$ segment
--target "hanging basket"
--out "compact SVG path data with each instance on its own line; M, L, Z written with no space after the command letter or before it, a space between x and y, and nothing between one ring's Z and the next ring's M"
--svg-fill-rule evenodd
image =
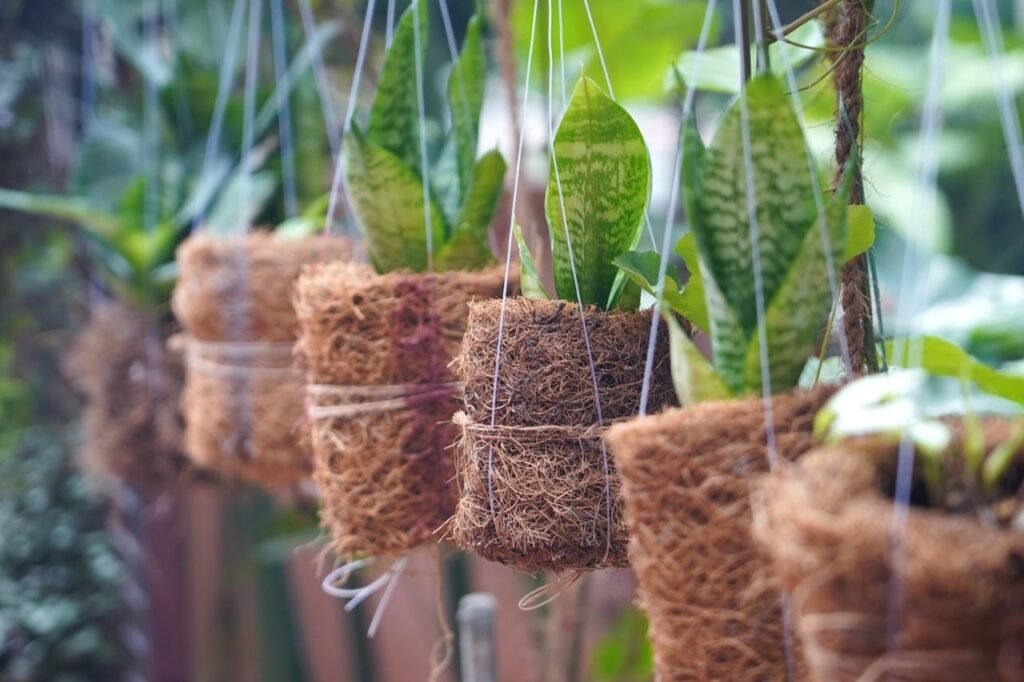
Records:
M298 326L291 302L292 286L304 265L318 261L350 258L352 249L346 240L317 237L302 239L277 238L265 233L253 233L237 238L191 237L178 251L180 274L173 301L174 310L186 333L181 343L186 353L187 377L182 403L186 421L185 448L192 460L200 466L271 488L293 485L310 474L308 437L304 423L304 382L300 371L293 366L292 350Z
M621 510L618 475L602 440L605 429L598 417L594 384L578 306L566 302L512 299L471 304L468 329L455 367L465 386L464 411L455 417L462 431L455 450L461 494L451 533L462 548L528 573L577 571L628 565L627 533ZM584 312L600 397L600 408L604 426L638 413L651 322L650 313L602 312L590 308ZM664 323L657 346L648 410L655 411L674 403ZM494 425L491 421L496 349L500 332L501 350Z
M638 577L641 602L649 617L658 680L787 680L787 659L781 597L751 539L750 487L755 478L769 469L764 400L748 399L695 405L613 427L607 437L622 476L626 515L631 534L631 562ZM770 400L778 459L793 461L812 449L812 418L833 391L822 387L813 392L779 396Z
M394 556L434 539L434 533L453 512L455 496L450 448L455 436L451 421L462 391L447 368L463 337L468 301L502 296L504 269L426 274L403 272L377 275L367 266L333 263L309 269L297 284L295 307L303 331L297 347L307 372L308 411L315 457L313 479L320 493L322 522L330 529L333 549L343 558L359 555Z
M893 491L899 447L885 440L857 439L817 451L794 468L772 476L758 489L755 535L772 559L781 582L792 591L792 608L813 680L835 682L871 679L910 681L1007 681L1024 679L1024 534L982 521L975 516L913 506L905 517L898 596L893 592ZM1000 421L986 424L988 439L997 442L1009 432ZM893 607L899 615L895 639L888 625ZM1024 465L1020 456L1011 477L1019 482Z
M87 473L119 479L149 496L158 492L178 479L185 461L181 453L183 424L179 404L184 372L179 356L165 351L164 343L174 327L172 323L155 321L129 304L110 301L94 309L86 326L72 344L64 368L65 373L86 398L82 418L82 440L78 455L79 464Z

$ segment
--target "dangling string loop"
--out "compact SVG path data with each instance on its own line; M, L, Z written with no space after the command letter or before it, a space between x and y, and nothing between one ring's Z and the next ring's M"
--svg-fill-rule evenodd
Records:
M377 560L372 557L359 559L345 564L331 571L321 582L321 590L330 596L348 600L344 608L348 612L352 611L368 598L382 589L384 590L368 630L368 636L373 638L378 630L381 619L395 587L408 562L408 557L404 555L379 577L362 587L350 588L342 587L356 571L374 564Z

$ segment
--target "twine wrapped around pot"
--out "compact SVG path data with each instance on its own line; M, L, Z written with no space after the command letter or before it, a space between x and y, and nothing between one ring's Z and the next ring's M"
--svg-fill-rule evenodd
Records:
M750 486L758 475L769 470L764 400L750 399L699 404L614 426L606 436L621 474L626 518L630 526L631 562L638 576L640 600L648 616L658 679L663 681L786 680L788 671L781 595L751 538ZM815 414L833 392L829 387L770 399L775 449L779 461L793 461L813 448L812 423Z
M85 472L117 478L149 495L156 493L178 479L186 463L181 451L183 425L179 404L184 372L180 358L164 349L165 340L174 327L172 323L155 321L130 305L118 302L108 302L94 309L86 326L72 344L64 369L69 378L86 395L78 462Z
M454 419L461 428L456 457L461 496L450 531L461 547L525 572L574 571L628 565L627 533L621 510L618 475L601 438L608 424L637 414L650 330L650 313L602 312L591 308L584 312L594 366L592 371L578 307L567 302L513 299L472 303L467 331L455 365L457 375L465 384L464 411ZM652 412L674 403L665 326L661 326L648 406ZM495 356L500 333L501 349L496 397L494 392ZM600 388L600 413L594 390L594 379ZM498 406L491 424L493 398Z
M304 423L304 383L300 369L293 367L292 349L298 327L291 301L293 283L306 263L352 257L348 240L317 237L305 239L278 238L265 233L252 233L236 239L197 235L185 242L178 252L180 274L172 305L187 334L180 343L186 351L187 377L182 403L186 421L185 450L196 464L271 488L291 485L308 476L310 470L308 436Z
M1024 537L1020 531L991 525L974 516L912 506L907 514L901 543L899 604L893 604L893 495L898 449L890 440L856 439L814 452L793 468L781 470L761 483L755 498L755 536L772 559L779 579L792 593L791 605L812 679L822 682L866 680L998 682L1024 679ZM887 621L894 608L900 619L893 639ZM1020 481L1022 461L1011 476Z
M458 405L461 388L447 369L464 333L468 301L502 295L503 269L425 274L399 272L376 276L369 267L339 262L308 268L296 286L295 307L302 331L297 348L307 373L308 415L311 427L314 458L313 480L320 494L322 523L330 529L332 549L343 558L361 555L394 556L433 540L435 532L450 515L456 502L450 448L455 436L450 420Z

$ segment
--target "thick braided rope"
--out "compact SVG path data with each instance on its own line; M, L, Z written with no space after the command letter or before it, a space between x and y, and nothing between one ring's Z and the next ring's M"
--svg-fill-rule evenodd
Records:
M831 40L835 46L843 49L832 54L836 63L833 75L837 101L837 119L835 139L836 179L837 184L853 150L858 149L849 204L864 204L863 180L859 148L863 107L862 70L864 59L863 45L868 16L868 0L843 0L830 27ZM868 257L865 252L844 265L841 275L842 288L841 301L844 313L844 330L849 344L851 365L854 375L878 371L874 345L874 336L871 309L871 289L868 268Z

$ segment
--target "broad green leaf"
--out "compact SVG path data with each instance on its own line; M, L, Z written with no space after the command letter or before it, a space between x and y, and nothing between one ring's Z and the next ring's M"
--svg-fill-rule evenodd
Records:
M817 217L803 134L782 84L770 74L751 79L745 94L727 112L703 160L683 161L684 183L691 224L702 259L736 320L748 334L756 330L755 278L751 227L748 210L747 181L753 181L761 271L760 287L767 301L773 298ZM748 179L744 147L745 137L750 143L749 155L754 177ZM744 106L747 111L747 136L743 131Z
M457 161L455 140L453 136L449 136L445 142L436 161L430 169L430 182L433 193L437 200L448 223L453 224L457 221L462 200Z
M683 260L691 275L680 294L680 298L677 311L704 333L710 333L710 326L703 280L701 275L695 238L692 231L684 235L677 243L675 251Z
M386 55L371 108L367 136L369 141L393 154L409 169L420 169L419 110L417 99L417 64L416 42L420 49L419 58L423 64L428 35L427 3L423 0L415 0L402 15L397 25L391 46ZM415 35L416 23L419 30L419 39ZM422 75L425 83L427 77L425 71Z
M607 96L588 78L580 78L556 135L545 202L551 233L555 285L558 298L575 301L577 297L572 270L574 264L580 288L579 296L583 305L607 306L618 271L612 260L634 246L639 238L642 218L650 193L651 176L649 155L640 130L626 111ZM568 244L571 239L573 261L571 265Z
M614 264L621 269L634 285L653 296L657 297L657 289L656 285L658 272L660 265L660 255L654 252L648 252L628 251L615 259ZM661 301L677 313L688 319L686 312L687 304L684 294L680 290L676 274L671 267L666 273L663 283Z
M919 336L921 337L902 338L887 343L888 357L892 363L907 366L911 363L934 375L952 377L972 382L984 392L1024 404L1024 375L996 369L974 358L954 343L935 336Z
M838 282L838 271L845 240L847 207L845 190L836 194L826 208L831 258L826 257L824 240L820 223L808 231L799 254L775 295L766 305L765 323L772 394L783 392L797 385L804 365L814 353L823 330L827 323L833 300L831 293L828 264L832 263L834 281ZM755 331L749 340L746 362L746 386L758 392L761 387L760 335Z
M276 173L269 171L261 171L250 174L242 174L235 177L226 185L207 215L202 226L202 230L215 235L234 235L243 234L251 228L275 193L278 185Z
M453 236L467 231L486 245L490 225L502 193L506 166L505 162L499 151L495 149L483 155L476 163L471 186L467 188L464 200L455 222L451 227Z
M864 205L850 205L847 210L847 231L843 256L844 263L867 251L873 245L875 237L875 225L873 216L869 207Z
M670 310L662 313L669 329L671 353L671 369L674 386L680 405L687 406L711 400L722 400L730 398L732 394L715 370L689 338Z
M547 300L551 298L541 281L534 261L519 225L515 224L513 228L513 233L517 243L520 261L520 289L524 298Z
M717 373L732 392L738 395L743 393L745 388L745 364L750 333L740 324L716 283L703 258L697 263L704 289L709 330L712 342L712 353Z
M481 24L478 16L472 16L468 23L461 53L451 72L448 84L448 96L452 119L452 135L456 146L460 196L468 192L473 183L478 137L479 119L483 101L486 72L486 55L481 34Z
M404 268L419 272L426 270L428 264L423 189L418 177L398 156L366 139L358 128L354 126L344 139L345 181L353 212L365 237L370 259L377 271L382 273ZM442 214L432 199L429 208L434 249L443 247L446 230Z
M454 232L448 241L440 248L434 261L434 268L438 271L469 270L476 270L493 263L495 260L485 236L482 236L468 230Z
M79 224L86 229L108 238L114 235L121 227L118 216L93 205L89 200L80 197L38 194L0 188L0 208L62 220L68 220Z

